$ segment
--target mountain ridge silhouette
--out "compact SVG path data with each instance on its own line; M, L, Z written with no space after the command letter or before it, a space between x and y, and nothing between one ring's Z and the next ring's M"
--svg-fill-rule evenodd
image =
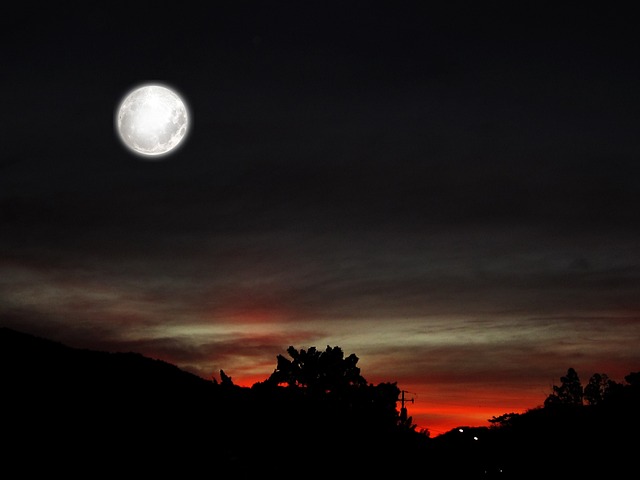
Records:
M4 437L11 440L7 458L22 459L26 455L29 459L19 463L34 466L31 457L35 455L42 466L49 464L65 471L82 471L82 464L100 464L105 471L134 467L148 473L155 469L155 458L163 458L163 464L177 467L186 455L197 454L200 449L192 434L203 410L211 399L209 382L169 363L132 352L110 352L70 347L59 342L6 328L0 328L0 369L3 388L2 404Z
M320 404L317 413L310 404L298 405L288 397L270 396L262 390L209 381L169 363L132 352L110 352L71 347L56 341L2 327L0 331L0 372L4 389L3 411L9 420L5 424L5 437L13 439L10 451L16 458L35 453L55 465L66 458L63 467L68 470L75 463L64 455L70 451L84 463L101 464L108 469L134 468L141 473L164 473L168 468L184 473L190 465L196 475L196 464L213 460L245 474L266 472L282 468L302 468L321 460L325 468L354 468L360 472L374 461L390 462L378 456L383 451L391 453L404 447L401 442L395 447L385 431L368 430L355 420L351 426L330 416L334 411Z
M81 375L86 374L107 373L103 369L110 369L115 373L122 375L119 380L136 375L143 371L153 379L160 376L180 382L188 383L194 386L208 384L206 380L194 374L181 369L175 365L159 359L154 359L135 352L112 352L83 348L72 347L57 341L19 331L5 327L0 327L0 344L1 348L0 358L3 362L14 361L24 369L32 369L34 373L42 372L43 362L53 362L53 366L64 367L68 369L67 374ZM47 367L52 367L51 363L47 363ZM137 377L138 381L145 379Z
M25 475L62 472L71 477L104 474L139 476L175 474L183 478L197 477L213 464L242 478L267 473L302 472L378 476L381 471L396 475L421 473L438 479L452 476L516 478L536 474L557 478L565 476L621 475L636 469L635 455L640 444L636 435L640 426L640 372L631 373L610 400L596 407L564 405L533 409L523 414L505 414L501 424L490 427L462 427L431 438L407 429L379 429L379 423L348 414L320 402L298 402L299 389L293 397L282 394L291 391L241 387L223 382L209 381L169 363L132 352L108 352L70 347L58 342L0 326L0 377L2 384L2 432L5 461Z

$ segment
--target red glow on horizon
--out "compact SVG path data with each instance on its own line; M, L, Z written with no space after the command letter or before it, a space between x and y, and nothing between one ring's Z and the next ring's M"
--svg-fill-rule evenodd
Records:
M230 376L234 385L241 387L250 388L256 383L261 383L265 381L270 375L262 376L264 375L246 375L237 379L232 374ZM220 378L218 374L211 375L219 382Z
M527 410L539 407L543 400L540 395L529 392L524 392L517 399L513 397L513 392L503 392L498 389L489 388L485 390L475 390L467 396L462 398L457 396L454 403L447 403L431 398L414 397L410 394L405 394L407 414L411 419L412 424L416 425L416 431L428 431L432 438L462 426L475 427L487 427L491 425L489 419L509 413L523 413ZM233 383L238 386L250 388L256 383L260 383L266 380L269 376L245 375L236 379L232 377ZM400 413L401 406L399 398L396 410ZM478 404L477 398L485 399L482 405Z

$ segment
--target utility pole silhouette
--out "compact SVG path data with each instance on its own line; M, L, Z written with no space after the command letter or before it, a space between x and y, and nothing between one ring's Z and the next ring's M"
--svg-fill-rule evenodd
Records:
M413 397L409 399L405 399L405 393L411 393L413 392L408 392L402 389L401 394L401 399L400 397L401 405L400 418L402 422L406 422L408 417L407 414L407 409L405 405L409 402L414 403L414 399ZM415 395L415 393L412 394Z

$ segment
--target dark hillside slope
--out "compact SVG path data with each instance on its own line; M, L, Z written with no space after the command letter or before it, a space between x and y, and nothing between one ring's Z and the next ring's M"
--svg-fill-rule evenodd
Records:
M52 341L0 327L0 376L2 383L3 440L9 446L7 458L20 459L27 456L21 463L27 471L48 466L74 470L87 463L97 463L107 470L117 465L135 465L149 469L160 464L167 465L180 457L197 455L201 448L202 429L206 428L208 420L205 412L215 408L213 392L214 384L165 362L148 358L136 353L113 353L72 348Z
M48 469L83 474L87 465L114 474L137 472L146 476L174 471L182 478L190 478L215 467L235 470L240 475L283 472L289 469L311 469L315 472L365 473L388 467L399 468L399 458L407 469L416 460L405 461L419 446L412 443L410 432L396 432L380 427L375 418L358 412L348 413L340 405L305 400L299 396L301 390L247 388L204 380L167 363L134 353L112 353L73 348L48 340L7 329L0 329L0 374L3 383L2 412L4 418L2 435L9 447L5 453L25 469L24 473L40 474Z
M0 328L0 358L3 362L3 375L10 375L14 373L21 376L26 375L29 383L33 382L35 388L42 388L42 385L54 385L61 381L80 380L84 384L111 386L115 383L137 390L146 390L150 388L156 393L177 386L182 386L189 389L202 388L209 383L200 377L181 370L176 366L160 360L154 360L136 353L115 353L73 348L54 341L5 328Z

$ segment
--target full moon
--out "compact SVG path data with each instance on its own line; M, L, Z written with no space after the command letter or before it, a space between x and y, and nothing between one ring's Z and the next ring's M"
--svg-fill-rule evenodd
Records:
M189 113L186 105L182 98L173 90L167 86L155 84L147 84L135 88L124 96L118 107L115 120L117 131L124 145L134 153L146 157L160 157L173 152L184 140L189 128Z

